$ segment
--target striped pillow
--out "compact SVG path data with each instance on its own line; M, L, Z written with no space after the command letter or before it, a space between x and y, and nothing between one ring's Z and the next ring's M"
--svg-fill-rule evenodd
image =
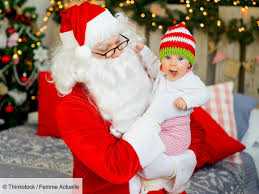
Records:
M216 120L221 127L226 131L228 135L237 140L237 131L234 113L233 90L234 83L232 82L224 82L226 83L215 84L217 85L208 86L211 95L210 98L209 102L205 105L203 107L211 116L212 118ZM241 164L242 162L241 158L237 152L236 154L232 155L227 158L228 161Z

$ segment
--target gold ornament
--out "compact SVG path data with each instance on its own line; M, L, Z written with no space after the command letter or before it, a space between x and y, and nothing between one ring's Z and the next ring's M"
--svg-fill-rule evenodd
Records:
M224 75L233 79L236 79L238 76L241 65L242 64L238 61L235 61L230 59L228 60L227 61L224 68Z
M0 96L3 96L7 94L8 92L8 87L2 82L0 82Z
M25 59L24 62L28 67L28 70L31 71L33 66L33 64L32 60L29 60Z

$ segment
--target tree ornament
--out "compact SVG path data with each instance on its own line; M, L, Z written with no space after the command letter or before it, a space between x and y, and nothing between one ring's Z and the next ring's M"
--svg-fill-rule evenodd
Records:
M26 43L28 39L25 37L23 37L22 40L23 43Z
M15 88L15 89L9 91L8 94L10 96L15 100L15 104L19 106L23 104L26 100L27 98L27 94L26 92L22 92Z
M11 57L7 55L3 55L1 58L1 62L5 64L9 63L11 61Z
M23 83L27 82L28 78L28 77L23 75L20 80L22 83Z
M8 47L11 48L18 45L19 34L15 32L16 33L14 33L9 37L7 41L8 43Z
M19 55L18 54L14 54L13 57L13 62L16 67L19 63Z
M48 50L43 48L44 47L39 46L36 50L33 51L34 55L33 59L36 61L38 61L42 63L43 62L48 59Z
M5 112L8 113L12 113L14 111L14 107L11 105L7 105L5 108Z
M28 67L28 70L31 71L33 66L33 61L31 60L25 59L24 62Z
M0 96L3 96L7 94L8 92L8 87L2 82L0 82Z
M15 29L13 28L8 28L7 30L9 34L11 34L15 33Z
M5 33L1 33L1 30L0 32L0 49L6 48L7 42L7 37Z

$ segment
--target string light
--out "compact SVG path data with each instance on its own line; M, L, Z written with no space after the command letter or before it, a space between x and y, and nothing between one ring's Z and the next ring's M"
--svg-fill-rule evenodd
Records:
M191 19L190 18L189 16L185 16L187 17L185 18L187 21Z
M189 12L192 13L193 13L193 9L189 9Z
M102 4L101 7L104 8L105 8L105 4Z
M39 42L37 42L37 46L40 46L42 44Z
M35 44L31 44L31 47L34 48L35 48Z
M22 55L22 51L20 50L19 50L16 52L20 55Z
M124 6L124 3L120 3L119 6L122 7Z
M233 2L233 6L234 4L236 7L237 3L238 2Z
M186 7L189 8L190 6L190 4L186 4Z
M22 39L20 38L19 37L18 42L22 42Z
M256 5L256 2L251 3L254 5Z
M46 15L43 19L44 22L47 22L48 21L48 17Z
M160 25L157 27L161 30L163 27L164 26Z
M129 2L133 5L135 3L134 0L132 0Z
M241 32L245 31L245 29L246 28L242 27L238 29L240 33Z
M156 23L154 22L152 22L152 26L156 26Z
M200 11L203 11L205 9L202 7L200 7Z
M18 59L18 55L16 53L13 55L13 59Z
M206 10L205 12L204 10L203 15L206 16L207 14Z
M0 13L1 15L2 11L0 8Z
M181 23L183 23L185 25L186 24L183 20Z
M130 4L130 0L127 0L126 3L126 4Z
M258 28L259 26L259 19L257 22Z
M203 22L202 24L201 22L200 27L202 27L203 29L204 25Z
M221 26L221 21L219 20L217 20L217 26L221 27L219 26Z
M144 12L143 14L142 12L141 17L144 18L145 16Z
M31 99L34 100L37 98L35 96L31 96Z
M153 13L152 16L153 18L156 17L156 14Z

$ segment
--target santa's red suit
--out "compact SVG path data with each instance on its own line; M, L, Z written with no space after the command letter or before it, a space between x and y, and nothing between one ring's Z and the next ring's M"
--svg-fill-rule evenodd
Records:
M78 178L83 178L83 194L129 194L129 180L142 168L139 161L144 159L139 157L131 145L123 139L116 139L109 131L110 123L103 120L100 114L88 97L87 93L82 84L77 84L69 95L65 96L59 105L56 113L59 130L62 138L73 153L74 162L73 177ZM199 143L199 137L196 137L195 141L192 141L191 149L196 153L196 148ZM150 146L150 150L155 149L157 143L153 142L149 145L143 145L143 147ZM164 191L151 192L154 193L164 193Z

